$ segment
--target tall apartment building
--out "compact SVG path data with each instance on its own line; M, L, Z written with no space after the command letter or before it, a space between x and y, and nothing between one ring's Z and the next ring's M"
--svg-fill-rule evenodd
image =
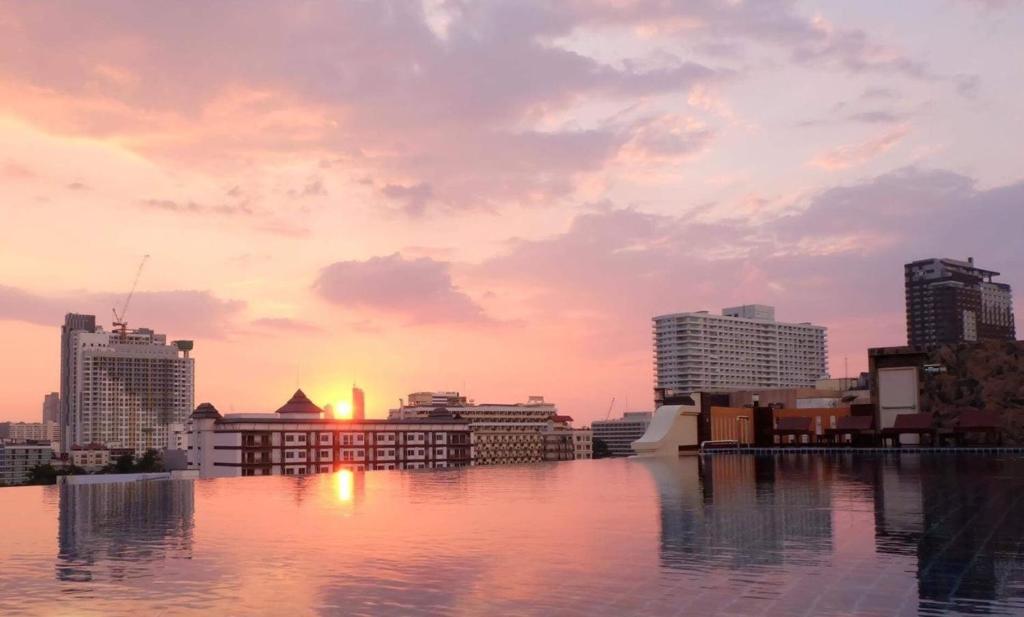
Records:
M555 405L544 401L543 396L529 396L527 403L503 404L477 404L456 392L418 392L408 395L408 403L389 411L389 419L397 420L429 417L433 414L443 412L468 421L472 437L472 456L474 465L510 464L558 460L571 460L576 457L571 426L572 418L559 415Z
M976 267L972 257L964 261L942 258L932 258L912 262L904 265L907 335L908 345L925 347L983 340L1016 340L1011 286L991 280L1000 273Z
M775 322L774 307L762 305L746 305L723 309L722 315L713 315L705 311L663 315L652 318L656 363L656 387L680 393L727 391L740 389L810 387L827 373L826 328L808 323Z
M62 405L61 430L63 451L70 451L72 447L96 444L112 448L129 448L140 454L150 448L161 449L166 447L175 426L186 422L194 406L194 359L189 356L192 341L174 341L168 345L165 335L146 328L105 330L96 324L93 316L68 314L62 332Z
M351 395L352 399L352 418L355 420L361 420L365 419L365 394L363 390L357 386L353 386Z
M376 470L459 467L469 465L471 449L469 428L466 421L443 414L425 418L377 420L330 418L299 389L286 404L273 413L246 413L222 415L209 403L202 404L192 413L189 424L188 467L199 471L201 477L282 475L301 475L333 472L341 469Z
M51 423L60 424L60 410L61 408L59 392L53 392L45 395L42 408L42 417L41 421L44 423Z
M652 412L625 412L622 418L606 420L596 420L591 423L592 439L596 440L600 439L606 444L610 453L615 456L628 456L634 454L631 443L643 437L652 419Z

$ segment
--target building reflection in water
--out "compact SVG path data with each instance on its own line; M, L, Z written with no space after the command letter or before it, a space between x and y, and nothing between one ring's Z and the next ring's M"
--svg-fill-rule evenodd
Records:
M150 569L160 567L162 558L191 559L194 518L194 489L192 480L160 480L59 486L59 551L56 566L56 578L66 581L120 580L151 575Z
M717 568L751 571L785 564L773 572L791 574L805 565L827 564L842 569L842 556L836 552L835 513L857 502L873 509L874 533L869 525L855 528L867 545L869 563L883 570L895 561L911 565L906 574L916 574L918 609L924 613L952 610L965 613L986 613L995 606L992 601L1021 600L1024 591L1024 460L987 457L903 454L878 456L800 454L762 457L724 454L664 461L635 459L649 469L660 495L661 567L674 571L709 572Z

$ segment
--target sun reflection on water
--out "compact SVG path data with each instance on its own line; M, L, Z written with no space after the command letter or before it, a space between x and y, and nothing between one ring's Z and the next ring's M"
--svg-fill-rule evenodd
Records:
M345 503L352 503L354 495L354 472L349 469L343 469L336 472L336 480L337 497L340 502Z

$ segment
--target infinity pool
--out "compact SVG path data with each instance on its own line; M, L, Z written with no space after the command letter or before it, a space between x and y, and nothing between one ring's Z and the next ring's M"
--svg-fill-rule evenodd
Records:
M183 613L330 615L847 615L1024 614L1024 459L945 455L790 454L772 457L718 454L656 463L622 459L452 470L348 473L299 478L279 477L0 489L0 615L170 615Z

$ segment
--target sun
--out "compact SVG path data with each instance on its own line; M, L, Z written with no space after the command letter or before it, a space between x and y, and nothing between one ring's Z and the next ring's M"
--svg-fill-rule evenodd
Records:
M346 400L341 400L334 407L334 417L337 419L352 419L352 405L350 401Z

